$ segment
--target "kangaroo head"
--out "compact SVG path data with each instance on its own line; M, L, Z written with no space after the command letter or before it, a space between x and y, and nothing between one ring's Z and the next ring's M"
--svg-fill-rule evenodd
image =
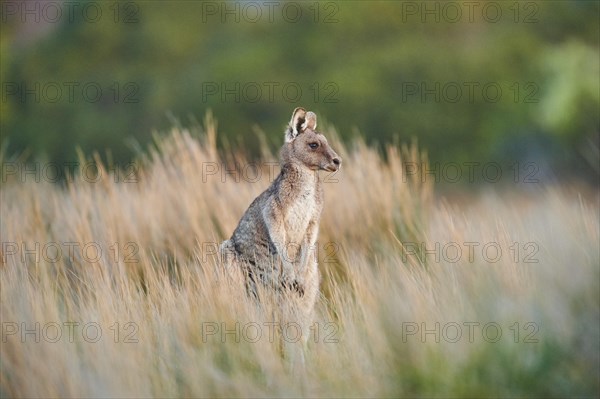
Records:
M294 110L290 123L285 134L285 142L283 150L283 157L288 159L289 161L298 162L312 170L318 170L337 171L341 165L341 159L329 145L326 138L320 133L316 131L317 122L315 113L311 112L299 107Z

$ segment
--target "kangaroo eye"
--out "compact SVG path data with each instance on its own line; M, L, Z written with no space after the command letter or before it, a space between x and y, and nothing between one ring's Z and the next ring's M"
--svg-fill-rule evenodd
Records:
M319 144L317 143L309 143L309 147L312 149L315 149L319 147Z

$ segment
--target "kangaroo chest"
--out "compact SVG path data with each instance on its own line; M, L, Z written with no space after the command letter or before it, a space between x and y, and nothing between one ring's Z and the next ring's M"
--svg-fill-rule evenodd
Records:
M302 190L289 206L285 215L285 224L287 236L290 243L301 244L311 220L315 217L318 212L318 207L315 187L311 187Z

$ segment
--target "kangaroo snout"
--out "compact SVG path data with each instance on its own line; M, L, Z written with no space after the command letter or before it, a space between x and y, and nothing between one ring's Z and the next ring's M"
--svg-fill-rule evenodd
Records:
M335 154L334 154L331 160L331 162L326 165L323 169L327 171L334 172L338 170L341 166L342 161L340 157Z

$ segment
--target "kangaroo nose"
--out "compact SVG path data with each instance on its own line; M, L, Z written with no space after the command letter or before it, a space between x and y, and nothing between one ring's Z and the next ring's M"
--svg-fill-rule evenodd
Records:
M337 166L340 166L341 164L341 159L336 157L336 158L333 159L333 163Z

